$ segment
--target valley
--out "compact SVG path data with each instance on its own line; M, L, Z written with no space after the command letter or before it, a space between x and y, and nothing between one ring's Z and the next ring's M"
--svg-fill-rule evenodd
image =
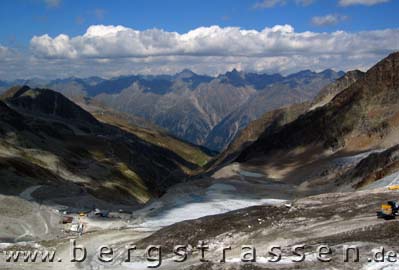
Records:
M225 150L219 153L180 139L138 117L119 112L93 99L72 101L57 91L26 86L12 87L2 94L0 104L0 174L1 178L0 267L4 269L22 269L29 263L21 261L14 263L7 262L8 251L56 250L57 261L28 264L33 269L145 269L152 263L159 263L162 269L337 269L347 246L356 246L361 254L359 262L349 261L344 264L351 269L390 269L393 263L369 259L383 245L388 251L397 249L397 221L379 219L375 216L381 204L396 198L399 191L388 188L399 184L398 169L397 110L399 78L399 53L393 53L364 73L352 71L325 86L318 85L321 91L313 100L280 107L265 113L242 129ZM81 262L70 262L71 240L85 247L88 256ZM258 250L256 261L242 262L242 247L250 245ZM162 259L147 260L146 248L152 245L162 245ZM113 248L112 261L105 262L98 259L98 249L103 244ZM183 262L175 263L173 249L177 245L183 245L188 258ZM329 246L331 259L323 263L318 253L320 245ZM220 82L229 79L238 85L244 74L236 73L219 78ZM137 249L128 261L127 245L135 245ZM224 263L220 261L224 246L231 246ZM200 241L206 245L206 261L202 260ZM276 247L281 257L276 263L269 260L279 256L270 247ZM302 255L306 256L302 262L294 262ZM186 70L185 78L195 76ZM138 88L136 81L129 91ZM299 246L300 253L291 251ZM264 103L258 96L257 101Z
M77 243L87 248L88 256L83 263L62 262L53 264L66 269L98 269L144 269L154 263L146 260L145 249L148 245L162 244L163 254L162 269L200 269L211 267L218 269L241 269L246 266L252 269L267 269L277 267L284 269L317 269L324 267L331 269L342 264L341 257L343 245L356 245L360 249L361 263L351 263L345 264L354 269L372 269L366 261L373 251L382 245L389 249L395 246L396 241L391 234L397 226L395 221L378 220L375 215L375 211L379 206L379 202L390 200L397 192L387 190L387 184L370 190L319 195L310 195L314 190L305 190L297 186L265 179L261 174L241 169L238 164L234 164L206 179L200 179L188 184L180 184L170 189L164 196L141 209L133 211L131 215L110 220L86 217L80 218L87 230L82 237L61 235L59 240L39 241L39 247L43 249L56 249L59 256L69 259L70 239L76 238ZM257 248L257 262L243 266L240 260L242 245L250 245ZM182 244L194 249L185 263L176 263L171 259L176 255L172 252L173 246ZM102 245L110 245L117 255L111 263L99 262L97 248ZM330 256L335 260L327 264L316 259L318 247L321 243L330 247L336 252ZM299 257L291 254L291 247L303 244L306 260L299 264L291 261ZM199 240L205 240L210 247L206 254L207 264L200 261L201 254L195 248ZM270 246L281 246L282 259L276 263L268 262L271 257L268 253ZM138 247L129 263L123 261L127 255L124 247L129 244L134 244ZM2 248L4 250L26 249L33 244L19 242ZM221 248L231 245L233 249L227 253L226 263L220 264ZM49 263L41 264L33 264L34 269L44 269L55 266ZM3 263L4 269L17 269L24 263L16 264ZM374 234L375 238L364 236L370 233ZM387 264L375 263L376 267ZM386 232L387 225L390 232Z
M240 72L235 69L215 77L197 74L187 69L174 75L145 76L141 75L123 76L107 80L99 78L88 78L84 79L72 78L47 81L35 79L11 81L7 85L24 84L34 87L47 88L55 90L70 98L79 104L86 104L90 107L105 107L126 115L131 118L131 122L135 125L151 125L160 127L177 137L188 142L203 146L215 151L220 151L227 147L234 137L253 120L257 119L265 113L281 107L310 100L315 97L319 90L345 74L341 71L326 70L318 73L307 70L285 76L278 74L261 74Z
M399 25L397 0L243 0L239 1L123 0L0 0L0 270L399 270Z

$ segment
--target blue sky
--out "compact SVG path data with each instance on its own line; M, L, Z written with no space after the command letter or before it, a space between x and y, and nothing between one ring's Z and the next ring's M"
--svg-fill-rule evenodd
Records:
M287 65L271 70L270 65L241 60L238 56L245 57L245 45L240 45L243 50L240 54L235 48L231 54L215 53L214 44L209 45L209 51L182 53L178 50L164 54L160 48L156 53L137 53L140 59L147 57L151 63L147 65L140 62L133 48L122 54L110 53L111 47L96 48L96 55L77 52L51 51L43 46L54 46L54 40L32 44L32 37L47 35L52 39L61 34L71 39L84 36L89 27L97 25L111 26L122 25L127 29L141 32L154 28L163 30L167 33L177 32L183 34L201 27L209 27L215 25L223 29L227 27L235 27L245 30L256 30L260 32L267 27L271 28L277 25L290 25L295 33L303 33L307 31L320 34L325 32L332 34L341 31L354 34L362 32L380 31L399 28L399 1L395 0L251 0L223 0L203 1L193 0L189 1L179 0L158 1L152 0L141 1L117 0L112 1L98 0L77 1L69 0L1 0L0 6L0 57L17 66L22 57L37 65L44 59L49 64L53 63L62 64L66 69L57 74L46 71L34 72L34 65L24 72L18 72L22 76L66 76L74 73L92 75L81 68L85 63L90 66L95 57L104 65L109 65L101 71L97 70L101 75L108 76L132 72L173 72L180 68L192 66L201 73L216 73L234 67L235 57L238 68L249 69L251 64L259 66L253 70L290 72L308 66L312 69L326 68L325 64L320 64L321 54L331 56L331 51L319 53L317 63L304 63L287 67ZM356 67L365 68L388 50L396 49L396 43L388 48L371 48L363 54L370 56L367 62L358 61L352 66L345 62L340 66L337 58L333 62L333 68L347 69ZM251 57L258 55L270 62L273 58L286 56L290 54L300 57L305 55L294 51L271 54L276 48L266 47L262 49L256 49ZM216 69L208 70L204 65L200 67L197 62L206 62L204 57L222 57L231 59ZM67 40L62 46L68 46L69 50L79 50L85 45ZM174 68L154 70L150 67L160 64L176 66ZM115 42L131 42L134 49L136 40L124 39L115 39ZM9 76L8 72L0 67L0 78ZM121 59L135 63L135 68L131 67ZM361 39L355 35L350 38L346 37L345 42L351 39ZM224 31L218 31L216 35L225 36ZM388 33L392 38L397 32ZM96 41L106 43L109 39ZM376 35L383 38L382 32ZM157 57L157 64L152 58Z
M170 0L166 1L158 0L133 1L125 0L108 1L104 0L72 1L74 0L54 1L54 5L38 0L1 0L0 5L0 43L6 45L17 40L26 46L33 35L48 34L52 36L65 33L73 36L84 33L88 26L95 24L116 25L122 25L140 30L152 28L158 28L182 33L198 27L215 25L226 26L237 26L248 29L262 29L266 26L273 26L277 24L290 24L298 31L331 31L340 30L355 31L390 28L399 28L398 14L399 10L399 1L392 1L373 6L357 5L342 7L334 0L321 0L307 6L287 3L282 5L278 4L272 8L253 8L257 1L251 0L220 0L214 1L200 0ZM320 26L313 25L311 21L314 16L322 16L327 14L340 14L350 17L345 21L334 25Z

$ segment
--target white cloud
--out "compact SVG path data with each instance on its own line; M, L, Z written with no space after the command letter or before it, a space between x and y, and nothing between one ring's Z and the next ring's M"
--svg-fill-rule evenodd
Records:
M15 55L15 52L9 48L1 45L0 43L0 62L4 62L7 61Z
M255 3L253 7L256 9L261 9L270 8L274 7L278 5L283 5L287 2L284 0L262 0L262 1Z
M258 9L263 9L272 8L276 6L281 6L286 4L287 3L291 2L295 2L295 4L302 6L308 6L317 1L315 0L263 0L256 2L253 6L253 8ZM392 0L338 0L339 5L344 7L354 5L363 5L370 6L378 4L390 2Z
M348 19L348 17L344 15L336 14L327 14L329 15L321 16L316 16L312 18L312 24L318 26L322 26L335 25L339 23Z
M0 59L3 59L6 55L8 51L8 48L4 47L0 45Z
M53 38L48 35L34 36L31 41L31 49L36 56L47 58L68 58L72 59L79 58L140 58L162 56L234 56L257 57L303 55L342 54L371 53L378 51L390 51L398 49L399 29L392 29L351 33L340 31L330 33L304 32L296 32L291 25L277 25L271 28L266 27L262 31L242 29L237 27L223 27L215 26L198 28L182 34L156 29L140 31L122 26L113 26L95 25L88 28L84 35L73 37L63 34ZM319 17L315 22L320 25L336 22L344 18L328 17Z
M298 33L291 25L279 25L258 30L214 26L197 28L185 33L170 32L158 29L152 29L141 31L122 26L112 26L96 25L88 28L84 35L70 36L63 34L53 37L48 35L36 36L31 39L29 51L22 51L18 56L13 49L0 47L0 59L4 64L0 65L0 79L35 77L48 77L55 78L73 76L82 77L96 75L106 77L138 73L146 74L175 73L187 67L199 73L213 74L222 73L235 67L244 70L262 72L280 72L285 74L305 69L319 70L330 68L346 70L357 68L367 68L393 51L399 50L399 29L390 29L352 33L343 31L329 33L304 31Z
M339 5L343 6L360 5L365 5L370 6L378 4L383 3L389 2L391 0L339 0Z
M287 2L291 2L291 0L264 0L256 2L253 6L253 8L258 9L263 9L272 8L276 6L282 6L286 4ZM293 3L294 1L296 5L303 6L308 6L314 3L317 0L292 0Z
M39 37L34 36L31 41L31 47L36 54L51 58L76 58L78 54L77 50L71 43L69 36L62 34L58 35L55 39L46 34Z

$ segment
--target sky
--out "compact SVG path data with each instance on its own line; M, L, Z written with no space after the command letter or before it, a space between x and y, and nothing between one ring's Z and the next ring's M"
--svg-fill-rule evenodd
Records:
M329 68L337 70L367 69L390 53L399 49L399 0L393 0L194 0L133 0L86 0L1 0L0 5L0 80L26 79L36 77L48 79L54 78L100 76L105 78L131 74L173 74L187 67L198 73L214 75L235 69L246 71L287 74L305 69L318 71Z

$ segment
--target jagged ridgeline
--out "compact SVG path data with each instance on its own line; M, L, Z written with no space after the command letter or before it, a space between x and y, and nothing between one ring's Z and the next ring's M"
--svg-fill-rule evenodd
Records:
M82 79L74 78L59 79L50 81L35 79L24 81L25 85L53 89L79 103L89 100L94 103L99 104L134 117L143 119L166 130L171 134L186 141L218 151L225 149L238 133L252 121L260 117L265 113L281 107L310 100L325 86L344 75L344 73L331 70L316 72L305 70L286 76L278 74L263 74L240 72L235 69L215 77L197 74L187 69L174 75L138 75L122 76L107 80L96 77ZM2 87L0 83L0 92Z

